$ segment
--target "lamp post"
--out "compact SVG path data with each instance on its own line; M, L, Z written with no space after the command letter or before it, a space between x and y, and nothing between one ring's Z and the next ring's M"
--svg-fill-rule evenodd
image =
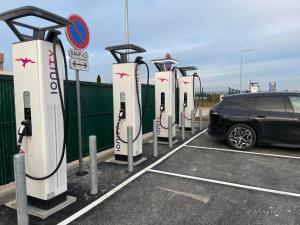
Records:
M249 52L253 50L247 49L242 49L241 52L241 56L240 71L240 93L242 93L242 80L243 66L243 55L245 52Z
M128 44L129 44L129 26L128 11L128 0L125 0L125 43ZM127 60L129 61L129 53L127 56ZM128 52L130 50L127 50L127 54Z

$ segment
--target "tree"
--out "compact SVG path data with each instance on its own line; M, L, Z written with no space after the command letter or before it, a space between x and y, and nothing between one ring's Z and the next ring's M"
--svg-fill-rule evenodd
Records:
M101 77L99 73L97 76L96 82L98 83L101 83Z

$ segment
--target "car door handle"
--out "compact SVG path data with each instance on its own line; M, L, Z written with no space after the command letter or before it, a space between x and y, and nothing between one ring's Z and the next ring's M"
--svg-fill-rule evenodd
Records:
M257 118L266 118L266 116L261 115L257 115Z

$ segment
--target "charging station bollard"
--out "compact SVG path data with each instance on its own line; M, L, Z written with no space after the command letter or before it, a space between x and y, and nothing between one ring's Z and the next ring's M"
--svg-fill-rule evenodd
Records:
M195 117L194 110L191 110L191 132L193 136L195 132Z
M203 108L199 107L199 127L201 132L203 125L202 127L203 120L202 115L203 117L202 113L202 109Z
M180 116L181 120L181 136L182 140L185 140L185 121L184 112L181 112L181 118Z
M172 116L168 116L168 132L169 144L169 148L172 148L172 143L173 145L172 140Z
M28 211L27 192L26 187L26 182L25 161L25 155L17 154L15 155L14 156L14 171L16 187L16 195L17 211L17 215L18 225L27 225L29 224Z
M128 171L129 173L133 172L133 128L132 126L128 126L127 129L127 134L128 150Z
M153 121L153 153L154 157L158 157L158 150L157 135L157 122L155 118Z
M90 194L94 195L98 194L98 177L97 158L97 143L96 136L92 135L93 136L89 136L89 145L90 163Z

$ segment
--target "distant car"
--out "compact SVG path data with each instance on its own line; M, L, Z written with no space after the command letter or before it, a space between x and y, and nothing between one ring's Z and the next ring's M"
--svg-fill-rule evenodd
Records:
M288 146L296 147L300 146L300 93L282 92L284 93L274 92L268 93L242 94L239 95L225 96L222 101L210 110L210 120L208 130L209 135L227 140L227 142L232 148L240 150L247 150L253 148L256 144L260 144Z

